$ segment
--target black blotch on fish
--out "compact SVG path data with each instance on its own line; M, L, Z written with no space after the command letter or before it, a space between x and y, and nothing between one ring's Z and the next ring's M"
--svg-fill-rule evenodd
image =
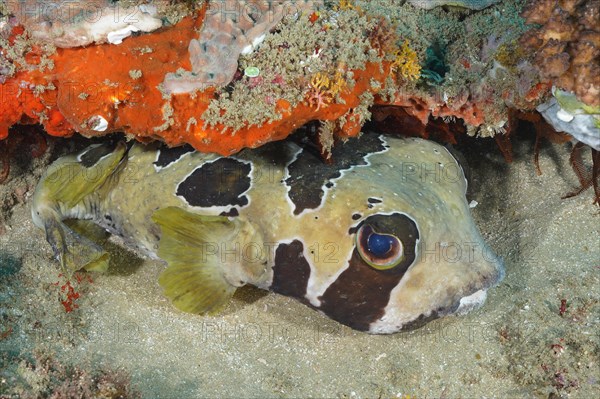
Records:
M217 206L245 206L249 202L247 196L243 195L250 187L251 183L250 175L251 169L251 165L231 158L220 158L215 161L206 163L196 169L184 180L178 185L176 194L184 198L190 206L206 207Z
M365 262L355 247L351 257L349 267L331 284L320 298L322 304L317 308L333 319L358 330L367 331L371 324L382 317L390 298L391 292L398 284L410 266L415 261L419 236L419 231L414 221L405 215L396 213L390 215L374 215L367 218L357 226L350 229L349 234L355 234L364 223L369 224L376 231L382 234L390 234L396 236L404 245L404 259L394 268L387 270L376 270Z
M239 216L239 212L237 208L232 208L231 210L222 212L221 211L220 216L233 217L237 217Z
M186 145L170 148L165 146L161 147L158 153L157 160L153 164L157 167L164 168L174 163L180 159L184 155L195 150L191 145Z
M382 203L382 200L377 198L373 198L371 197L366 201L371 204Z
M108 155L114 151L114 146L107 143L99 145L91 146L79 157L81 163L84 167L89 168L93 167L99 160Z
M294 148L289 146L286 141L274 141L276 142L271 142L254 149L246 149L239 153L244 156L249 155L256 159L260 159L265 163L271 166L275 169L283 168L292 158ZM260 176L268 176L269 171L260 171Z
M410 322L403 324L402 329L404 331L411 331L420 328L431 321L437 319L441 315L439 311L432 311L430 315L426 316L422 314L416 319Z
M310 274L310 266L303 254L303 243L297 239L288 244L282 243L277 246L275 253L273 272L273 280L270 289L278 293L304 300Z
M358 165L367 165L365 158L369 154L382 151L387 149L378 135L365 134L358 140L348 140L345 144L336 145L332 151L332 156L335 161L332 165L325 164L317 153L309 151L304 151L288 167L289 176L284 182L290 189L288 195L295 207L293 214L297 215L306 209L314 209L320 206L324 192L323 186L330 188L333 186L332 180L341 177L341 172Z

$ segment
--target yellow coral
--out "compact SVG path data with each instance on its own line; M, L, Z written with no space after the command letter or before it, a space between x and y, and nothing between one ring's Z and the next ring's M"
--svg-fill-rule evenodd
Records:
M347 87L347 83L343 76L342 72L339 69L331 79L325 73L318 72L312 76L310 83L309 97L308 100L309 104L316 106L317 110L330 104L337 95L342 93Z
M516 72L516 66L518 62L526 57L526 55L521 47L519 47L517 42L513 40L513 42L499 46L497 52L496 50L495 58L501 65L507 68L513 72Z
M320 72L319 72L315 74L314 74L311 79L311 83L310 83L313 88L320 90L327 90L330 84L330 81L328 77L324 74Z
M333 96L340 94L345 90L347 86L347 82L346 81L343 77L341 71L337 70L333 78L330 82L328 89L329 93Z
M354 10L358 12L362 11L360 7L354 5L351 0L339 0L339 5L335 8L338 10Z
M415 80L420 77L421 67L418 61L417 53L410 46L408 41L405 41L399 50L395 51L395 58L391 65L392 71L398 72L406 79L411 80Z

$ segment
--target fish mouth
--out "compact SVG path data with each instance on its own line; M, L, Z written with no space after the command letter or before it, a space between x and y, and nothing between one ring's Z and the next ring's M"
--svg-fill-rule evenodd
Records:
M482 307L487 299L487 288L483 289L480 289L469 295L463 297L453 306L444 310L444 309L433 311L428 315L422 314L417 318L402 325L400 329L391 333L412 331L422 327L432 321L441 318L448 316L463 316Z
M389 302L384 316L370 325L368 331L373 334L387 334L410 331L417 329L436 319L448 316L462 316L483 306L487 298L487 293L488 289L495 287L503 280L505 274L503 261L501 257L495 256L487 262L492 262L493 266L487 275L482 275L479 280L474 282L462 288L460 293L453 293L452 298L448 298L444 306L432 306L431 310L418 314L414 314L412 318L405 314L404 316L396 314L394 310L394 302Z
M452 315L463 316L470 312L478 309L483 306L487 298L487 292L489 288L496 287L503 280L505 275L504 262L499 256L493 261L496 264L495 275L489 277L483 286L478 289L473 290L471 293L460 298L457 304L453 306L451 311L445 314Z

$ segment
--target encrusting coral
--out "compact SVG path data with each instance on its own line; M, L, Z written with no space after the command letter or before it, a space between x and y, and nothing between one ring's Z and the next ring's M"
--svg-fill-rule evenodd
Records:
M326 107L333 101L335 97L342 93L346 89L347 85L339 70L331 79L326 75L320 72L316 73L311 79L310 83L310 87L308 95L308 103L316 108L316 112L322 107Z
M530 0L525 7L522 15L527 19L528 23L542 25L526 33L520 42L535 54L535 65L539 68L542 79L561 89L572 92L584 103L593 106L600 106L600 8L598 0Z
M238 67L238 55L251 53L264 39L267 33L286 16L299 15L305 12L313 12L322 6L322 1L302 0L291 2L286 0L266 1L239 0L210 1L205 19L200 30L200 35L189 42L189 54L191 66L191 71L179 71L167 74L164 84L164 90L169 93L182 93L191 92L198 89L205 89L209 86L223 86L231 82Z
M411 80L415 80L419 78L421 73L421 66L420 66L417 54L409 45L408 41L405 41L399 50L395 54L395 58L391 65L392 70L396 72L406 79Z
M540 79L531 59L519 59L519 38L528 28L521 16L522 0L504 0L476 12L459 7L416 8L406 1L383 0L326 2L314 0L262 2L258 0L187 2L189 9L175 8L171 1L156 0L138 3L126 1L114 3L121 7L144 7L149 16L158 16L163 26L149 33L133 24L121 32L106 31L93 41L108 43L58 49L62 35L35 36L25 25L41 20L22 21L5 13L0 20L0 140L7 136L9 127L18 123L41 123L50 135L68 136L76 132L92 137L120 131L141 141L162 140L171 145L189 143L199 150L229 155L247 147L257 147L269 141L280 140L305 123L320 121L326 149L337 139L359 135L362 126L371 116L372 106L398 106L426 126L435 117L463 119L467 133L489 136L506 131L510 107L531 110L547 98L551 84ZM108 2L95 0L103 8ZM67 26L75 31L82 26Z
M151 32L163 26L163 19L168 20L167 12L170 1L166 0L156 0L149 4L138 4L141 2L120 2L120 4L110 0L88 0L84 2L65 2L65 4L40 0L7 1L7 11L14 15L18 23L25 27L30 33L32 38L61 47L75 47L98 43L108 42L117 44L134 32Z

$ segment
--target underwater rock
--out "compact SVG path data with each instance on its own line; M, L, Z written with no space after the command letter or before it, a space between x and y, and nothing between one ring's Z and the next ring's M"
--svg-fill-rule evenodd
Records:
M153 33L130 37L117 46L102 45L60 49L46 56L42 49L34 48L25 56L18 59L20 70L0 86L0 91L5 101L0 102L0 140L7 136L9 127L19 122L30 123L41 122L50 135L67 137L76 132L88 137L123 132L145 142L160 139L173 146L188 143L198 150L229 155L247 147L256 147L273 140L280 140L305 123L315 120L336 120L345 116L345 124L334 132L337 137L343 138L357 135L368 116L368 95L380 90L389 73L389 66L378 58L371 60L363 55L368 49L368 41L365 37L360 43L341 43L345 56L344 60L356 69L344 71L336 98L326 107L318 108L302 100L309 95L304 92L302 77L309 67L296 62L296 75L289 77L282 70L269 87L280 87L279 92L234 110L242 121L236 128L216 117L226 111L217 103L212 120L205 119L206 111L215 104L216 89L212 87L190 93L168 94L164 91L164 75L190 66L188 45L197 35L197 29L203 25L203 13L195 17L186 17L175 25ZM305 15L301 28L326 35L322 28L327 22L310 23ZM260 123L247 122L258 109L264 113L266 107L272 116ZM345 24L336 31L349 35L362 28ZM301 51L311 61L314 48ZM227 91L218 93L222 99L227 96ZM346 79L354 84L348 89ZM295 96L285 95L291 91Z
M250 20L217 19L223 12L210 7L220 2L203 3L178 22L149 33L132 35L118 45L98 45L56 49L28 36L35 34L22 26L3 25L0 46L10 49L0 55L0 140L8 136L8 128L17 123L40 123L50 135L66 137L76 133L91 137L120 132L144 142L161 140L172 146L191 144L196 150L230 155L244 148L255 148L271 141L283 139L300 126L317 120L323 128L319 134L326 149L335 141L358 135L364 123L370 119L373 105L397 105L427 125L430 118L462 118L470 135L491 136L505 131L509 108L532 109L543 100L550 86L540 83L531 63L522 62L518 39L526 29L519 14L520 6L511 0L482 11L465 13L437 8L425 12L406 3L397 8L386 0L376 0L351 7L346 1L335 7L311 13L322 1L303 1L288 13L282 2L272 2L270 7L244 14ZM269 15L280 22L275 26L260 19ZM132 30L126 29L112 39L119 41ZM268 33L256 51L245 55ZM258 71L258 75L243 73L247 70ZM444 34L446 43L438 42Z

